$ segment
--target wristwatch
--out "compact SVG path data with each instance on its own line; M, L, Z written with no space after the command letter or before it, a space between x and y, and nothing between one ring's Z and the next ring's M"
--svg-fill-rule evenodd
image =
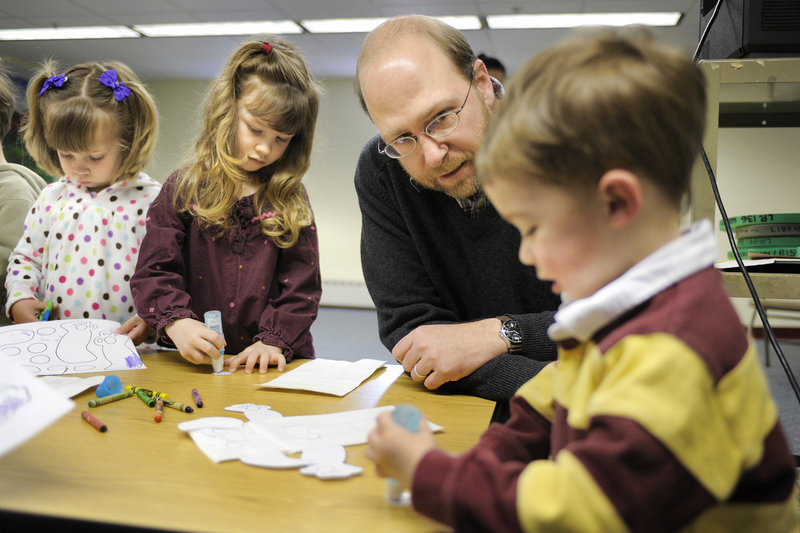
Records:
M499 335L505 342L507 347L508 353L517 354L522 352L523 337L520 328L519 323L511 317L506 315L496 317L501 321L501 327L499 331Z

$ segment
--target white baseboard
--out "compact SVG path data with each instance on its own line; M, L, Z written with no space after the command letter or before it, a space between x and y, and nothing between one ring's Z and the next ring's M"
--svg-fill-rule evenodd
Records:
M322 306L337 307L347 307L371 309L375 308L374 304L368 292L365 282L360 280L326 279L322 279L322 294L320 303Z

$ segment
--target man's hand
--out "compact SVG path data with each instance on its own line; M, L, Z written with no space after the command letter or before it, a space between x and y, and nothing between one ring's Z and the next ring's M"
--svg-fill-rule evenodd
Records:
M507 352L506 344L499 336L501 322L497 317L473 322L454 324L424 325L417 328L400 340L391 351L396 360L401 363L405 371L410 373L413 380L421 382L429 389L436 389L446 382L458 380L469 375L491 359Z
M220 357L220 351L224 346L224 342L221 336L206 327L203 323L191 318L184 318L176 320L163 329L175 345L182 357L193 363L198 364L209 362L211 358L216 359Z

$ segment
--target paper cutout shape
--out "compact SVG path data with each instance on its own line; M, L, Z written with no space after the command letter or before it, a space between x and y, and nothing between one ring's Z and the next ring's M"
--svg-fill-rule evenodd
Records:
M363 473L363 467L342 463L340 464L315 464L304 467L299 470L300 473L307 476L313 476L323 480L334 479L341 479L351 477Z
M383 412L392 410L395 406L389 406L319 415L284 417L267 406L247 403L228 406L224 410L254 415L247 423L231 417L205 417L178 424L178 429L187 432L201 451L214 462L220 462L238 459L247 465L270 468L301 468L299 473L321 479L340 479L362 474L363 468L345 463L346 453L344 446L365 443L378 415ZM429 427L434 431L441 431L443 427L429 422ZM298 459L285 454L303 452ZM275 419L262 418L268 413L274 413Z
M255 466L278 469L295 468L308 465L309 461L288 456L277 450L263 450L256 454L243 455L240 459L240 461L251 466Z
M204 417L179 423L177 427L182 431L191 431L199 429L215 428L218 429L239 429L245 423L239 419L228 417Z
M226 407L225 408L226 411L239 412L243 413L248 420L269 420L281 418L284 416L283 415L271 409L270 406L262 405L251 404L238 404Z
M270 381L256 385L262 388L277 388L313 391L342 397L357 387L377 370L385 364L384 360L362 359L354 362L323 359L314 359Z
M345 462L346 458L346 451L344 446L328 446L330 447L308 449L303 451L300 458L307 460L311 464L340 464Z
M131 339L127 336L113 333L119 326L118 322L95 319L82 319L80 320L58 320L43 322L36 322L0 327L0 355L11 359L35 375L57 375L77 373L100 372L147 368L141 360Z
M33 436L72 409L74 403L45 383L32 376L29 371L11 359L0 356L0 457Z

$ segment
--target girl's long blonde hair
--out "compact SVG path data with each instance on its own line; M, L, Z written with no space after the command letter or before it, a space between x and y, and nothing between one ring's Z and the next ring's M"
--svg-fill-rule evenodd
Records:
M258 215L269 212L271 216L261 218L262 231L283 249L296 244L301 229L311 224L313 218L305 189L301 180L309 166L321 90L297 48L279 37L271 36L263 40L248 41L238 47L212 85L206 99L202 127L189 162L177 183L174 205L179 211L188 212L199 219L202 227L218 235L227 231L234 222L227 216L239 199L241 185L248 177L242 169L243 159L237 157L237 104L244 95L255 105L248 111L268 122L274 130L294 135L282 157L272 164L258 171L259 186L254 196L254 207Z
M108 124L112 128L123 151L122 163L114 182L137 177L148 162L154 146L157 129L157 112L153 99L144 85L127 65L117 62L78 64L62 72L55 61L49 60L44 63L40 71L30 80L27 92L28 111L21 128L27 150L31 153L38 166L54 176L64 176L57 151L86 153L92 148L98 127ZM118 81L130 90L130 94L120 100L116 99L114 90L99 81L101 75L111 69L116 71ZM61 74L65 75L59 86L51 84L43 91L46 81Z

